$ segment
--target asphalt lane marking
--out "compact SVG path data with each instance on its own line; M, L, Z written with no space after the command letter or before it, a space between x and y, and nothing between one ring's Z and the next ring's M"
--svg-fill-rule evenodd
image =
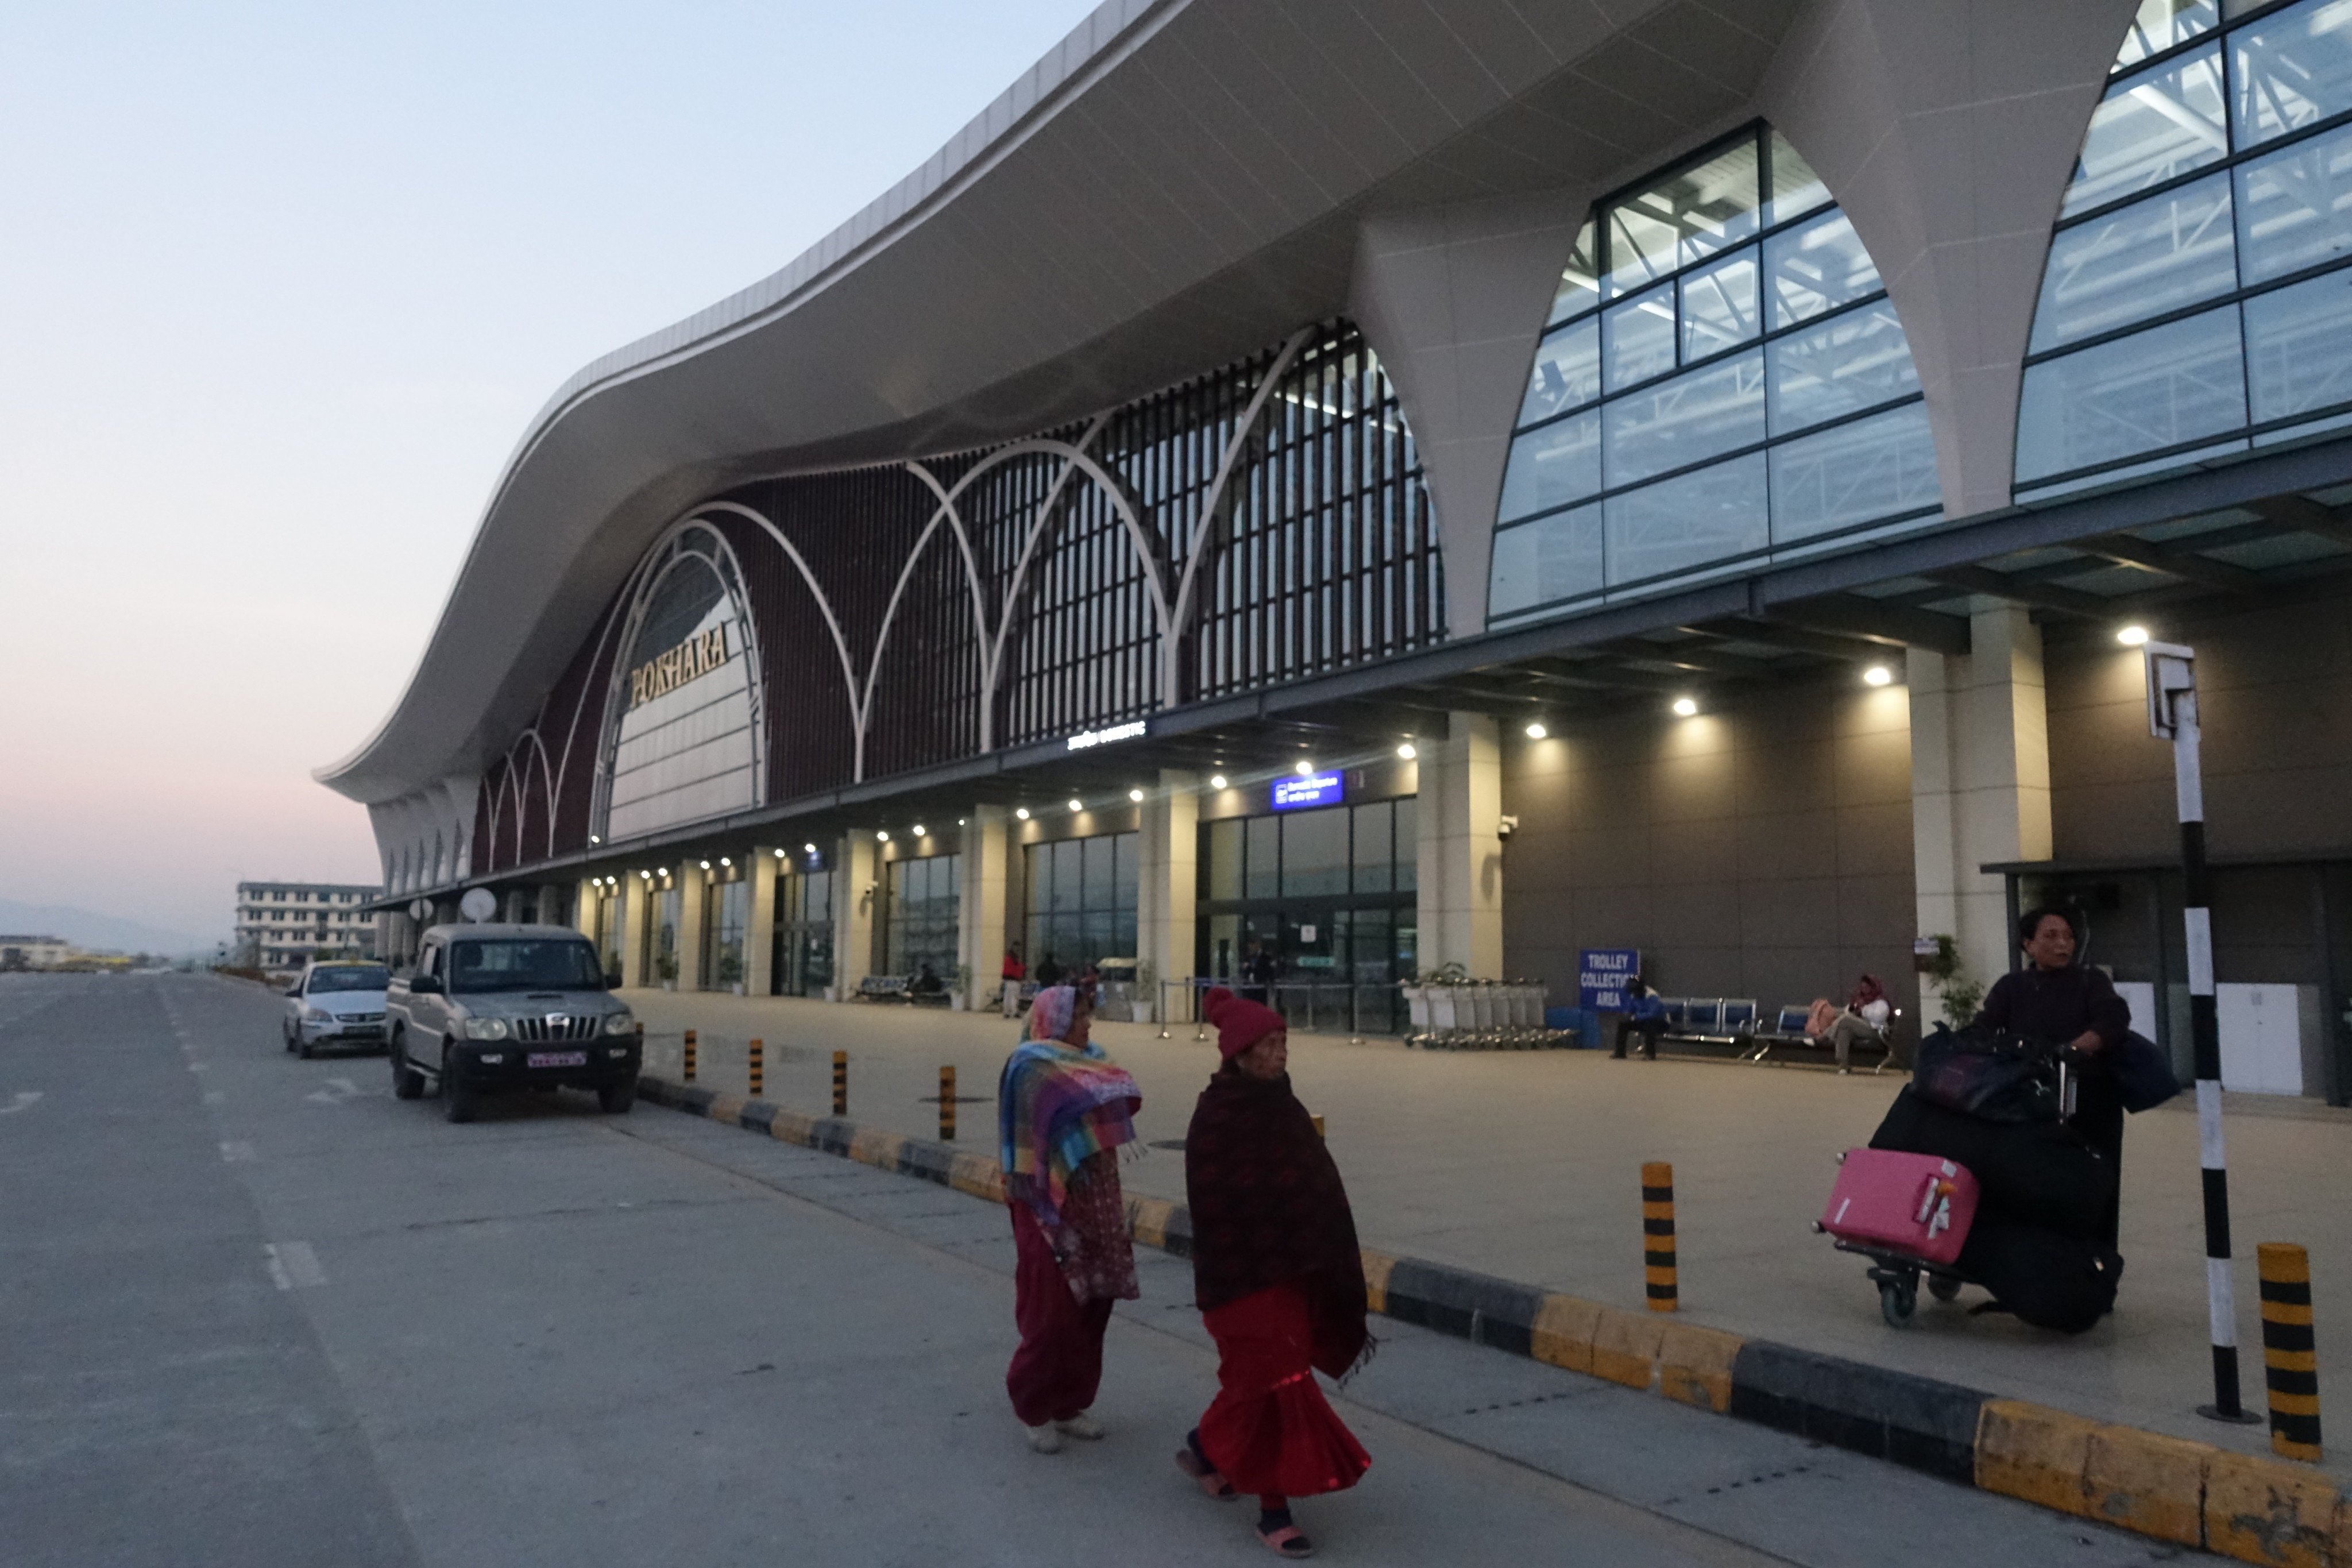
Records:
M366 1097L368 1092L361 1089L349 1078L333 1078L326 1080L326 1087L311 1092L305 1097L308 1100L332 1105L339 1105L355 1098Z
M13 1098L13 1103L0 1110L0 1115L12 1114L23 1110L44 1098L44 1091L16 1091Z
M281 1290L324 1286L327 1281L323 1268L310 1245L299 1240L263 1245L266 1267L273 1281Z
M254 1144L246 1141L227 1141L220 1143L220 1152L225 1163L235 1163L254 1162L258 1158Z

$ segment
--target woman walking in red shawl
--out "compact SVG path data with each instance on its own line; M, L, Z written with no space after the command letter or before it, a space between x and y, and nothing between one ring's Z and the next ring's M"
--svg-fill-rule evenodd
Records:
M1342 1379L1370 1355L1366 1290L1352 1217L1339 1172L1286 1078L1286 1026L1278 1013L1218 987L1204 997L1205 1017L1218 1027L1222 1066L1200 1098L1186 1139L1187 1189L1197 1301L1220 1352L1219 1392L1176 1461L1213 1498L1260 1495L1260 1540L1286 1558L1311 1556L1313 1545L1292 1521L1287 1499L1350 1488L1370 1466L1370 1458L1327 1402L1312 1371Z
M1099 1384L1103 1339L1114 1300L1139 1296L1118 1168L1118 1148L1135 1140L1132 1116L1141 1103L1133 1079L1088 1040L1092 1001L1066 985L1042 990L1032 1006L1030 1037L1009 1057L1000 1086L1000 1151L1016 1247L1016 1323L1022 1339L1007 1373L1007 1392L1034 1450L1047 1455L1060 1451L1064 1436L1095 1440L1105 1434L1088 1413Z

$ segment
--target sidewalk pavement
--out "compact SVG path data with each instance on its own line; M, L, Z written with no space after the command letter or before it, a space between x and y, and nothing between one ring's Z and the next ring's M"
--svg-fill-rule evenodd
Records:
M1424 1053L1389 1040L1293 1035L1290 1069L1300 1098L1325 1120L1366 1246L1633 1310L1643 1300L1638 1167L1648 1159L1675 1164L1683 1321L1950 1382L2250 1454L2267 1453L2265 1428L2224 1426L2193 1414L2210 1395L2196 1119L2181 1101L2131 1120L2125 1142L2122 1249L2129 1265L2116 1315L2074 1340L2030 1329L2005 1316L1966 1317L1973 1289L1949 1307L1923 1299L1911 1330L1886 1328L1861 1262L1812 1234L1840 1151L1865 1142L1901 1085L1895 1075L1840 1077L1819 1069L1692 1061L1612 1061L1600 1052ZM995 1076L1018 1028L1000 1015L634 990L624 996L647 1023L647 1068L676 1077L681 1030L697 1029L699 1085L741 1093L747 1038L763 1038L768 1100L820 1114L830 1105L832 1051L849 1053L849 1114L862 1123L936 1138L938 1068L958 1068L960 1145L993 1152ZM2228 1110L2242 1380L2251 1408L2263 1402L2252 1244L2284 1239L2311 1248L2323 1410L2352 1411L2352 1384L2332 1333L2334 1303L2352 1301L2352 1111L2232 1095ZM1136 1078L1146 1100L1138 1130L1153 1145L1181 1140L1196 1094L1217 1060L1192 1028L1098 1023L1096 1037ZM1159 1147L1121 1172L1129 1192L1183 1201L1181 1152ZM2352 1479L2352 1450L2334 1449L2324 1469Z

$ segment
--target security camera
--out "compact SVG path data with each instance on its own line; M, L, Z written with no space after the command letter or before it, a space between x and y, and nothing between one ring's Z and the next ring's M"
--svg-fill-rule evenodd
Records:
M1507 815L1498 818L1497 837L1507 838L1512 836L1517 830L1519 825L1518 816Z

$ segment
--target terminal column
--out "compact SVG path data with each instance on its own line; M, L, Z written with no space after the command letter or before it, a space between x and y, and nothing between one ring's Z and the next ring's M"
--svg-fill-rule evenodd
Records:
M846 1001L855 996L860 983L871 973L874 921L881 893L877 879L877 845L871 831L852 829L845 834L836 861L835 893L834 994L836 1000Z
M1173 990L1161 990L1161 984L1189 978L1195 968L1197 950L1198 775L1183 770L1160 770L1158 790L1145 802L1139 814L1138 952L1153 984L1139 985L1139 1000L1174 1013L1177 1005Z
M681 992L701 989L702 963L706 902L710 895L709 875L692 860L679 864L677 884L680 893L676 950L677 971L676 988Z
M542 884L536 890L534 919L537 924L556 925L564 923L562 910L562 889L556 884Z
M1474 978L1501 978L1503 962L1500 816L1500 753L1497 720L1488 715L1457 712L1448 715L1446 739L1440 744L1421 747L1418 762L1418 967L1424 973L1448 963L1461 963Z
M651 916L650 879L633 873L623 876L617 896L623 900L624 937L621 954L624 988L644 988L651 978L646 973L647 923Z
M1001 968L1006 942L1005 929L1009 856L1006 815L1002 805L985 805L972 806L962 827L959 921L959 961L969 973L964 1005L978 1011L1000 994Z
M781 852L772 847L761 846L751 848L745 873L751 883L744 961L746 995L765 996L773 991L772 963L774 950L775 899L778 880L785 864Z
M572 925L593 943L597 934L597 914L606 890L600 882L583 878L574 887Z
M1990 863L2047 859L2053 850L2042 636L2022 608L2004 606L1978 612L1971 619L1971 652L1963 658L1915 648L1908 651L1916 894L1919 935L1950 934L1969 978L1987 986L2007 971L2012 948L2003 878L1979 869ZM1922 1027L1933 1021L1922 997Z

